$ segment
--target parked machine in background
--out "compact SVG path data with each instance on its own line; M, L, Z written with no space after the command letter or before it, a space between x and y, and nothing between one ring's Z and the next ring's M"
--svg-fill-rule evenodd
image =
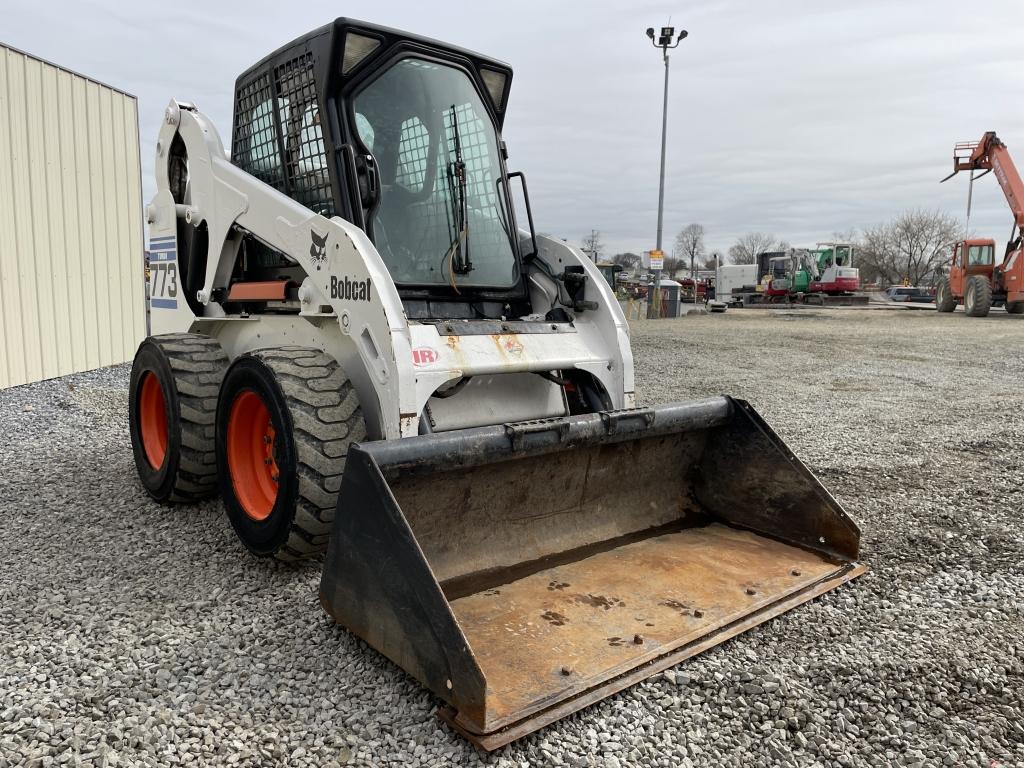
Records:
M728 264L720 264L717 269L715 279L717 300L729 306L743 306L743 297L749 292L753 291L757 281L757 264L732 265Z
M991 239L969 239L952 244L952 256L947 274L940 280L936 295L936 307L939 312L952 312L959 303L964 303L966 315L973 317L987 317L991 307L1006 303L1006 293L994 291L994 286L1000 282L996 276L995 241ZM1006 304L1007 312L1018 314L1024 312L1024 301L1012 305Z
M508 171L501 133L513 70L499 61L446 44L362 22L339 19L274 52L237 78L230 160L212 121L192 103L170 101L155 148L156 194L147 209L153 258L152 329L136 354L130 382L129 423L136 466L144 489L158 501L188 503L219 493L238 538L254 555L290 561L326 553L319 595L327 614L405 669L447 703L441 716L484 749L496 748L729 638L859 575L859 531L841 507L746 402L722 397L636 409L629 329L605 276L579 249L534 232L524 179ZM520 184L522 221L513 202L514 181Z
M753 304L760 302L768 304L786 303L791 304L812 304L822 306L848 306L868 303L868 297L853 292L859 285L859 271L849 266L852 256L852 247L846 245L820 244L815 251L794 248L783 254L760 254L759 263L763 269L757 293L744 295L744 301Z
M809 284L808 291L814 293L820 293L832 296L850 295L860 289L859 269L853 267L854 245L846 243L818 243L816 248L811 253L816 272Z
M768 261L767 273L761 278L762 293L765 302L770 303L789 302L794 289L795 261L792 255L770 257Z
M614 293L617 288L618 278L619 273L624 272L624 266L610 262L598 262L596 266Z
M969 224L971 197L974 181L993 171L1012 213L1013 221L1010 237L1000 263L996 263L993 239L969 239L953 244L949 272L940 282L935 304L939 312L952 312L961 301L968 316L977 317L987 316L992 306L1003 304L1009 314L1024 314L1024 257L1022 253L1022 237L1024 233L1024 185L1006 146L993 131L985 133L979 142L963 142L955 144L953 156L954 171L943 182L964 170L970 172L967 220ZM975 170L982 170L976 177Z

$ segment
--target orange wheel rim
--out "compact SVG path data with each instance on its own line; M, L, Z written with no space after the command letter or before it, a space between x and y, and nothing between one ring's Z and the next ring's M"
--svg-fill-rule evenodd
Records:
M263 521L271 514L277 497L279 473L275 455L276 436L269 410L260 395L253 391L247 390L238 394L232 404L228 419L226 441L228 467L235 495L246 515L256 521Z
M168 429L165 398L157 376L152 371L147 371L143 375L138 404L141 439L146 459L153 469L159 469L163 464L167 453Z

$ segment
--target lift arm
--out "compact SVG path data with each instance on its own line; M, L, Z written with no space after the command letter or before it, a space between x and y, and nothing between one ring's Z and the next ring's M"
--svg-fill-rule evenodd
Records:
M982 170L986 173L990 171L994 172L1013 214L1015 223L1019 230L1024 228L1024 185L1006 146L992 130L985 133L979 142L961 142L954 146L954 171L942 181L947 180L962 170Z

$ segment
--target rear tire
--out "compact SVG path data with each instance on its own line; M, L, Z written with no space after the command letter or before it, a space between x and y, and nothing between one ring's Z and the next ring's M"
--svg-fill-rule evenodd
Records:
M987 279L977 275L969 278L965 289L964 303L966 315L973 317L986 317L989 313L992 301L991 285Z
M1006 312L1010 314L1024 314L1024 301L1018 301L1016 302L1007 302L1005 305Z
M954 311L957 305L957 300L953 295L948 277L944 277L938 285L936 299L936 307L938 312L948 313Z
M217 406L216 429L216 452L220 489L230 522L244 545L255 555L290 561L322 554L328 543L349 444L365 439L365 425L354 388L333 358L319 350L299 347L264 349L238 358L226 373Z
M134 458L141 483L150 496L160 502L194 502L213 495L217 488L217 473L214 449L214 424L218 391L228 365L228 359L217 340L203 335L185 333L153 336L144 340L137 351L131 372L129 396L129 425Z

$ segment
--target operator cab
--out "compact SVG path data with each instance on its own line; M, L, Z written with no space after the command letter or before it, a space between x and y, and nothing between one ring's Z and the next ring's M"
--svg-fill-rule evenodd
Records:
M965 269L978 268L991 268L995 262L995 244L993 240L969 240L954 244L954 265Z
M392 276L410 319L462 319L519 317L531 313L521 245L509 187L501 131L512 73L508 65L440 42L349 19L338 19L271 54L237 79L231 162L324 216L338 215L365 230ZM263 266L273 255L257 254Z

